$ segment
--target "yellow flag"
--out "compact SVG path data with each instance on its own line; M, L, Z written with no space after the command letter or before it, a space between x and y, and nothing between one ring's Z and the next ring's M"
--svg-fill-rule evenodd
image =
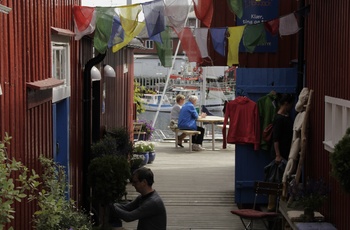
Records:
M124 41L120 43L113 46L112 51L115 52L119 51L121 49L125 46L135 37L140 33L145 26L145 22L144 21L140 22L138 18L140 12L141 12L142 8L140 4L136 4L128 6L122 7L119 8L121 25L124 30L125 35L124 36Z
M228 53L227 64L228 66L232 66L234 64L239 64L239 46L243 33L245 26L244 24L243 26L229 27L228 30L229 35L228 40Z

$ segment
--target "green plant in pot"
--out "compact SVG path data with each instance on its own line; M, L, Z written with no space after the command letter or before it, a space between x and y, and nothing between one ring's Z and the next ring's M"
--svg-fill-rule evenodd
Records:
M109 211L108 204L121 200L126 193L126 186L130 177L130 169L131 159L133 152L133 144L130 140L130 134L126 128L114 128L109 130L105 136L100 140L92 145L92 159L89 165L88 172L88 181L89 185L92 189L92 203L96 210L98 210L99 220L99 229L109 229L108 216Z
M344 136L343 137L335 146L334 152L330 154L330 161L332 166L332 170L331 173L336 179L339 183L342 188L346 193L350 193L350 176L349 178L350 172L350 128L348 128Z
M148 145L146 141L138 141L134 143L134 150L133 154L136 155L142 156L143 160L143 163L142 161L141 166L143 166L147 164L149 159L149 155L147 151L148 147Z
M156 156L155 149L155 144L154 142L146 141L145 144L145 151L148 152L149 158L147 163L152 163L155 159L155 154Z
M296 208L300 208L304 209L304 216L303 216L306 221L313 221L314 215L314 211L318 211L322 206L325 200L328 198L329 188L326 184L323 179L315 180L309 178L303 183L296 183L295 180L292 180L288 189L289 190L289 194L292 198L288 205L290 207Z

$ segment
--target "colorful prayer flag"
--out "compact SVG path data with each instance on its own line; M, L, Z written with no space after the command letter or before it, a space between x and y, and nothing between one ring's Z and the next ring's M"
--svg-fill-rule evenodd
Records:
M225 56L226 38L226 36L227 28L210 28L210 33L214 50L222 56Z
M274 35L278 34L279 30L279 23L280 23L279 19L280 18L264 22L265 29L273 35Z
M73 8L74 22L75 40L79 40L84 36L88 34L90 34L94 32L96 23L96 15L95 8L89 7L78 6L74 6Z
M291 13L291 14L281 17L280 16L279 32L281 36L289 35L297 33L299 30L299 28L297 20L294 14L295 13Z
M166 30L160 33L162 41L162 43L158 42L155 42L159 59L160 60L163 67L171 67L172 65L172 56L171 37L171 33L170 28L166 28Z
M237 15L237 17L241 19L243 15L243 0L227 0L227 2L231 11Z
M189 4L188 0L165 0L165 16L166 14L168 20L168 24L178 33L183 29L187 20L188 15L189 11Z
M189 61L190 62L202 63L202 60L199 48L194 37L192 32L190 28L186 27L179 33L178 32L178 36L181 42L181 45L184 51L185 51Z
M208 43L207 45L208 37L208 33L209 29L207 28L196 28L195 30L194 28L194 33L195 39L200 51L202 59L209 56L208 51Z
M246 26L243 33L243 44L247 51L251 53L254 52L256 46L266 44L266 34L263 23L259 23L259 24L250 25L246 25Z
M156 41L161 42L160 36L154 36L165 30L165 26L164 5L164 1L162 0L156 0L158 1L148 2L141 4L145 18L146 26L148 33L150 39L156 39Z
M239 64L239 45L242 38L243 33L245 26L244 24L243 26L229 27L228 30L228 35L229 33L228 40L228 52L227 65L230 66L234 65L235 64Z
M117 52L118 51L124 47L135 37L141 32L145 25L145 23L143 22L139 22L138 17L142 9L140 4L129 5L131 6L120 7L119 10L120 14L119 14L121 22L123 28L125 33L124 36L124 41L118 44L113 46L112 50L113 52Z
M110 39L112 31L113 17L115 13L114 8L96 7L97 16L96 21L96 27L94 37L94 46L96 50L100 53L105 53L107 49L109 39Z
M124 39L124 31L121 24L120 19L118 15L115 15L113 19L112 31L109 42L108 43L108 48L110 48L117 44L121 43Z
M194 9L196 16L206 27L210 27L213 15L213 1L211 0L192 0L194 4Z

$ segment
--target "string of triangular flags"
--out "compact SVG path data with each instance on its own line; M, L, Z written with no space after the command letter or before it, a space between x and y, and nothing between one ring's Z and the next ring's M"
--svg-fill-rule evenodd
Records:
M170 67L172 51L170 39L172 30L175 31L190 62L202 63L204 58L208 57L207 39L210 33L212 43L214 50L222 56L226 56L225 49L227 44L228 48L227 61L227 65L231 66L238 63L239 44L242 40L244 46L248 52L254 52L255 47L266 43L266 30L273 35L280 34L280 36L284 36L293 34L299 31L298 23L296 17L296 13L305 13L301 10L275 19L260 23L230 27L210 28L213 12L213 0L192 0L194 5L194 9L196 16L207 28L198 28L192 29L185 26L190 8L190 3L186 0L157 0L148 2L130 5L113 7L99 7L77 6L73 7L75 34L75 39L79 40L85 35L94 33L94 46L97 51L101 53L105 53L107 49L112 48L112 52L116 52L125 46L146 27L149 39L153 40L156 44L158 56L161 62L164 67ZM238 17L242 17L242 0L227 0L231 9ZM143 12L143 20L140 12Z

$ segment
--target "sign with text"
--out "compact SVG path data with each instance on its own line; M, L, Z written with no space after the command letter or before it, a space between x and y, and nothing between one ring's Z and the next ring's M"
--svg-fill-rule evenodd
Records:
M275 19L279 17L279 0L243 0L243 15L241 19L237 18L237 26L241 25L250 24L256 24ZM278 46L278 36L272 36L268 31L266 34L266 41L267 41L265 45L260 45L255 48L254 52L277 52ZM241 40L239 52L247 52Z

